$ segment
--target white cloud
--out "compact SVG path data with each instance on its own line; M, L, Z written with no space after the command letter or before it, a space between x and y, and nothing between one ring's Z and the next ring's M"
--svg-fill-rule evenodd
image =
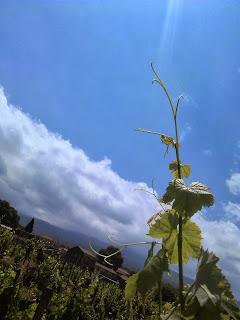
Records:
M211 157L212 155L212 150L210 149L204 149L203 151L204 155L207 155L205 156Z
M228 203L223 206L225 211L229 217L235 219L240 220L240 204L238 203L234 203L230 201Z
M83 150L73 147L70 143L59 136L50 132L43 124L34 121L20 110L8 104L2 88L0 94L0 197L8 200L21 212L47 221L58 226L100 237L104 236L108 233L112 233L122 240L133 241L141 239L146 232L146 221L158 208L157 202L146 193L134 190L140 188L150 189L145 183L140 183L124 180L115 172L111 168L111 162L108 158L98 162L90 160ZM204 245L222 258L221 264L229 277L232 281L235 292L237 292L237 279L240 275L240 259L239 255L240 249L240 232L236 225L231 222L219 221L209 221L198 215L195 219L203 227Z
M142 234L146 233L145 224L150 215L154 213L157 208L157 202L148 194L134 189L144 188L149 190L147 184L128 181L123 179L111 169L111 162L108 158L97 162L89 159L83 150L73 147L70 143L59 136L50 132L43 124L34 121L20 110L8 104L2 88L0 94L0 183L0 197L7 199L21 212L44 220L56 225L86 233L90 233L99 237L105 235L109 232L124 239L137 238Z
M229 190L232 194L236 195L240 194L240 173L233 173L230 178L231 179L227 179L226 181L227 187L228 185Z
M228 278L231 282L233 291L239 299L240 295L240 290L238 285L240 276L240 240L240 230L233 222L221 220L217 221L210 221L205 219L202 214L197 214L194 218L195 222L199 224L201 228L203 237L203 246L214 252L220 259L219 263L220 267L224 270L224 273Z
M188 135L189 135L192 130L192 126L191 128L190 124L187 123L184 128L182 128L180 135L180 142L183 142L187 136Z
M184 92L182 92L181 96L183 96L184 100L182 103L184 106L187 105L189 107L198 109L199 107L198 103L194 100L193 96L188 93Z

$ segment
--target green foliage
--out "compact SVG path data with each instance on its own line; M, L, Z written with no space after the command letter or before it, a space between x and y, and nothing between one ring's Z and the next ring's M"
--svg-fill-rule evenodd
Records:
M19 226L19 222L20 218L16 209L10 206L10 205L7 201L3 200L0 200L0 223L4 225L8 226L12 228L15 228Z
M200 210L205 206L209 207L214 204L214 198L212 194L209 190L208 187L199 182L194 182L187 186L182 179L175 179L169 183L169 185L166 190L166 192L160 200L164 203L168 204L172 204L172 208L176 210L180 214L186 217L191 217L195 213Z
M168 283L163 283L162 286L162 299L164 302L173 303L176 301L178 292L177 288L174 287Z
M0 256L4 255L5 252L10 242L12 241L13 237L13 233L10 231L6 229L0 228Z
M103 249L100 250L99 253L100 254L106 256L112 255L108 260L109 263L112 264L112 268L116 271L116 270L122 266L123 262L123 258L121 252L117 252L119 251L118 248L117 248L113 246L108 246L107 248ZM102 258L99 254L98 256L97 255L98 259L101 263L105 264L109 267L111 267L110 265L105 263L103 257ZM117 254L114 254L115 253Z
M29 233L32 233L33 232L34 222L34 218L32 218L28 224L24 227L24 230Z
M154 247L156 246L156 242L152 242L148 251L148 255L145 261L144 266L145 267L153 256L154 254Z
M161 142L167 146L165 153L165 155L168 153L169 149L170 146L174 148L175 144L175 142L173 138L164 134L161 134L160 136Z
M181 177L186 177L187 179L190 175L191 171L191 166L188 164L180 164L180 169ZM174 179L178 179L178 163L176 159L169 164L169 170L172 171L171 173Z
M191 292L188 298L188 304L190 309L193 304L199 308L198 313L202 316L198 318L202 320L204 315L206 319L210 319L210 314L218 315L220 320L224 314L224 313L230 315L232 319L239 320L240 318L240 313L239 308L235 300L231 291L229 283L223 274L221 270L217 265L218 259L212 252L210 253L207 251L202 250L200 258L199 258L195 282ZM207 314L209 318L207 318L206 315Z
M220 295L224 293L225 294L231 298L232 298L231 290L230 289L230 285L225 277L222 273L221 269L217 266L217 262L219 261L219 258L215 256L212 252L210 253L207 251L202 250L201 255L199 259L198 264L196 276L196 286L205 285L207 285L208 289L214 294L216 294Z
M174 210L168 210L167 212L163 213L161 217L154 223L150 225L150 229L148 235L154 238L162 238L169 255L170 263L174 264L178 263L178 242L177 238L178 232L178 226L179 220L177 215ZM190 257L198 258L200 252L201 242L201 232L199 228L195 223L188 219L184 221L183 226L183 263L187 263Z
M162 134L160 135L161 141L162 143L168 145L172 145L173 148L175 144L175 143L174 139L171 137L164 134Z
M46 243L40 240L33 239L26 242L20 242L14 239L14 235L11 231L0 228L0 243L8 243L5 247L4 256L0 258L0 319L17 320L32 320L37 307L42 295L42 291L47 287L54 291L46 313L41 320L108 320L145 319L158 320L158 307L157 302L150 297L145 297L145 305L141 297L134 297L130 304L126 304L124 296L124 291L117 285L103 281L98 274L83 271L79 267L68 264L63 265L59 257L52 253L50 254ZM44 258L39 260L38 256L40 248L43 252ZM25 259L26 255L30 247L32 248Z
M229 319L240 320L240 314L239 307L234 299L230 289L230 285L225 277L222 273L221 269L216 265L219 259L214 254L207 251L201 250L201 254L199 258L195 282L188 291L185 298L185 309L182 313L183 319L196 320L213 320ZM180 311L178 306L174 309L172 309L172 315L168 314L170 320L178 318Z
M168 259L166 255L166 251L162 248L156 255L151 257L146 264L143 270L133 275L128 279L125 291L125 297L127 301L134 296L138 291L144 298L148 291L158 284L162 279L163 272L169 272L168 265Z

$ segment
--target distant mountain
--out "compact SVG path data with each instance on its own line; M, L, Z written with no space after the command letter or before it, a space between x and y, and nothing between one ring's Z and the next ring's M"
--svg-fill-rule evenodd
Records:
M56 243L64 245L70 247L78 245L85 248L89 248L89 242L91 242L97 250L104 248L112 244L111 243L102 241L98 239L80 232L71 231L60 228L52 225L42 220L35 218L33 233L38 235L45 236L52 238ZM141 253L132 248L127 247L122 253L124 258L124 265L132 270L137 271L142 268L146 257L145 257L144 253ZM164 276L164 280L174 286L178 286L178 273L172 270L170 276L166 275ZM25 216L21 216L20 224L24 225L27 224L31 218ZM185 276L184 279L185 283L190 284L193 280Z
M47 236L51 238L56 242L63 245L70 247L78 245L89 249L89 242L91 242L97 250L104 248L112 244L111 243L102 241L98 239L80 232L71 231L60 228L52 225L42 220L35 218L33 233L43 236ZM135 252L135 250L131 248L127 248L123 253L125 265L129 266L129 267L137 270L143 265L144 261L144 256ZM30 217L22 216L20 222L22 225L26 225L30 221Z
M63 245L71 247L77 245L88 248L89 246L89 242L96 244L97 249L106 247L108 244L102 241L79 232L72 231L68 230L52 225L49 223L39 219L35 218L33 233L43 236L47 236L51 238L56 242ZM21 216L20 224L24 225L30 221L30 218L25 216Z

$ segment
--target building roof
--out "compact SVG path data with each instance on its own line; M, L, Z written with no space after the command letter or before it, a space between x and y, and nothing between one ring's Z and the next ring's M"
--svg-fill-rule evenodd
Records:
M117 273L112 269L105 266L100 263L97 262L95 266L96 266L96 268L100 270L104 270L109 272L115 275L117 275Z
M75 246L70 248L66 251L71 251L69 252L74 251L75 251L79 252L84 253L84 252L82 248L78 246Z
M118 284L118 281L112 279L108 277L106 277L106 276L101 274L100 277L103 279L107 280L109 282L116 284Z
M117 271L117 273L122 274L120 275L130 276L130 274L126 269L122 268L118 268Z
M84 253L85 254L92 257L96 259L96 254L91 250L80 247L79 247Z
M120 275L120 278L125 281L127 281L129 277L125 275Z

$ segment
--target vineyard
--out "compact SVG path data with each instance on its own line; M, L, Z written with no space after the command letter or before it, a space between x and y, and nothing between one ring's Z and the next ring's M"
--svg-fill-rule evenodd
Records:
M52 253L44 241L33 239L27 240L22 244L14 232L0 227L0 319L18 320L39 319L53 320L58 319L64 320L117 319L159 319L158 314L158 295L155 289L151 291L144 303L140 296L134 298L130 303L125 301L124 292L118 285L107 282L101 279L98 273L94 272L90 272L70 263L65 263L63 258ZM164 305L166 309L171 307L170 301L174 302L174 290L166 285L163 289L163 295L168 302Z

